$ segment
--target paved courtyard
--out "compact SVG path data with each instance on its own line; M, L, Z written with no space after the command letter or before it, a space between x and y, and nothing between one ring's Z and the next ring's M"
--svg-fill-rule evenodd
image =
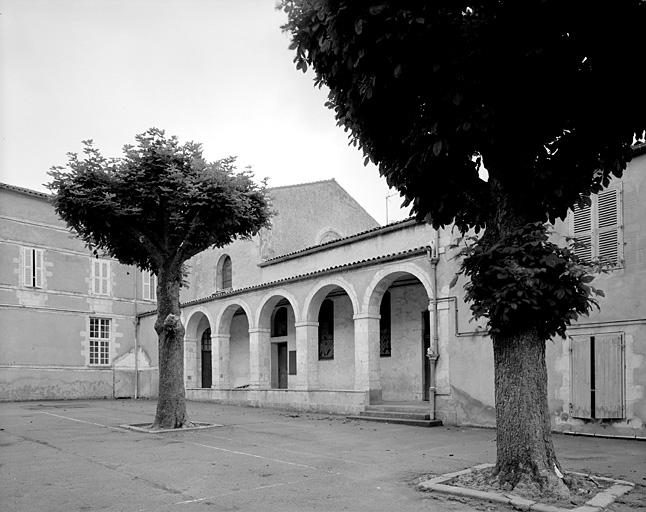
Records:
M124 429L119 425L148 423L154 419L155 401L102 400L86 401L0 403L0 508L3 512L44 510L49 512L88 511L286 511L382 511L506 510L501 506L459 499L450 499L416 491L415 480L426 473L435 475L495 461L495 431L486 429L447 427L426 428L352 421L335 416L188 402L189 415L193 421L215 423L223 426L202 430L151 434ZM567 469L617 477L639 483L636 496L646 496L646 442L554 435L560 462ZM612 506L614 511L640 510L634 498Z

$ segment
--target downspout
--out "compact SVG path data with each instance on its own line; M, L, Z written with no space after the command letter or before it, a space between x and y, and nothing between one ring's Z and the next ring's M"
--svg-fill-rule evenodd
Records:
M431 340L430 345L426 354L430 362L429 391L430 418L434 420L436 417L435 399L436 395L436 367L439 356L438 348L439 342L438 300L437 271L439 260L439 232L435 230L434 238L432 239L427 251L428 258L431 264L432 278L432 286L433 296L431 300L431 311L433 319L431 326Z
M138 399L138 335L139 319L137 313L138 298L137 296L138 288L137 284L138 272L135 267L134 274L134 354L135 360L134 364L135 368L134 383L134 400Z

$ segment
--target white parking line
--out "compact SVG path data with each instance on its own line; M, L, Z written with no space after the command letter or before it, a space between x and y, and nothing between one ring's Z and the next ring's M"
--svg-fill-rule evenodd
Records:
M317 453L306 452L282 448L281 449L282 451L316 458L328 459L333 461L373 467L377 464L351 460L339 457L335 457ZM274 446L269 446L263 445L253 442L213 435L211 434L202 433L201 435L217 439L240 443L262 448L277 448Z
M115 427L108 425L92 422L82 420L65 416L47 412L39 411L39 413L48 415L60 418L78 422L102 427L120 431L123 431L123 428Z
M245 452L236 451L204 444L190 442L186 444L191 444L197 446L225 452L234 454L247 456L260 459L267 460L279 463L300 467L310 469L321 472L334 475L339 475L340 473L320 469L315 467L279 459L276 459L259 455Z

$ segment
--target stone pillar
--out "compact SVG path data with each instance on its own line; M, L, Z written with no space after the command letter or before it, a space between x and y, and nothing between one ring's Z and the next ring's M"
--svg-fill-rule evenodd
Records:
M318 372L318 322L299 322L295 324L296 338L297 377L296 382L296 389L307 390L318 389L319 385Z
M380 314L362 314L354 315L355 371L355 389L368 392L369 404L381 403L382 397L382 391L380 379L380 324L379 326Z
M259 328L249 329L250 357L250 389L269 389L271 380L271 369L270 365L271 357L270 334L270 329Z
M211 335L212 357L212 388L219 389L226 389L230 387L229 370L229 349L230 335L227 334Z
M198 349L198 339L194 337L185 336L184 343L184 368L185 388L194 388L199 386Z

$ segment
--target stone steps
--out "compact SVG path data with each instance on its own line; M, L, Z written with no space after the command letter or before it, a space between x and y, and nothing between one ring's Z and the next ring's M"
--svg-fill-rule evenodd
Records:
M421 407L418 405L397 405L379 404L375 405L366 406L364 411L355 416L348 416L349 419L396 424L425 427L442 426L441 420L431 420L427 407Z

